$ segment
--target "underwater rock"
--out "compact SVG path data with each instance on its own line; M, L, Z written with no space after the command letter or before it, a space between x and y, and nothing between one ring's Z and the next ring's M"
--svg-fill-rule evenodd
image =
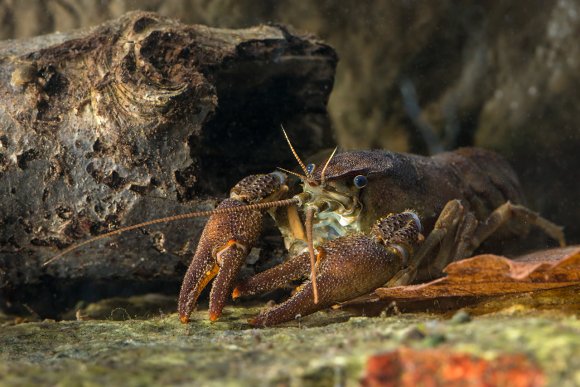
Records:
M292 168L295 163L280 132L283 123L304 156L331 144L326 104L332 87L337 58L333 49L310 36L300 36L281 26L260 26L238 30L217 29L199 25L186 25L152 13L134 12L102 25L84 30L0 43L0 237L0 308L14 309L23 304L41 316L53 316L56 310L81 298L97 299L101 296L162 288L175 293L189 259L205 219L166 225L156 231L146 231L88 246L45 267L40 265L64 247L116 227L199 209L210 209L238 179L253 172L269 172L279 165Z

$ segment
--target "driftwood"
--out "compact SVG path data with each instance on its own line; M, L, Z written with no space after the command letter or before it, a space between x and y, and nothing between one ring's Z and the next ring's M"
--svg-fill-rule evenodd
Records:
M89 246L44 268L40 264L64 247L116 227L182 212L211 208L235 181L250 173L271 171L277 166L295 166L278 129L284 124L305 156L331 143L326 105L332 87L337 57L331 48L309 36L299 36L280 26L261 26L240 30L216 29L198 25L186 25L149 13L137 12L88 30L0 43L0 275L1 309L26 303L39 315L50 316L70 302L117 292L119 288L149 290L166 284L168 292L176 289L203 224L204 219L125 236Z

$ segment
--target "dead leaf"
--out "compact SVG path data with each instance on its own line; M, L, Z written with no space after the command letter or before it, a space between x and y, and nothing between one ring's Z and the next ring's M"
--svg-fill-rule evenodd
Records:
M572 286L580 284L580 245L563 248L553 249L526 255L512 260L505 257L487 254L478 256L449 264L445 270L447 276L424 284L377 289L375 293L380 299L409 300L422 300L446 297L483 297L535 291Z
M401 348L395 351L370 357L367 362L365 376L361 382L365 387L410 386L422 385L429 386L443 385L459 386L544 386L545 378L541 370L523 355L516 354L502 355L493 360L489 361L469 354L453 352L447 349L442 349L419 351L408 348Z

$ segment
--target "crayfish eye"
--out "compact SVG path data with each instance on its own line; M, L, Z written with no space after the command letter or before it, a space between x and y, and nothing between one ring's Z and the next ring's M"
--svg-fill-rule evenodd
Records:
M311 163L306 166L306 171L307 169L308 174L312 174L315 168L315 164Z
M363 175L358 175L354 177L353 182L355 186L356 187L360 189L366 186L368 182L367 178Z

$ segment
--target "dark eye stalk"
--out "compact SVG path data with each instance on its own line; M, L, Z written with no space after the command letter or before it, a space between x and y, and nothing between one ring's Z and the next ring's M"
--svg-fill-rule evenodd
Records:
M306 171L307 169L308 174L312 174L315 168L315 164L311 163L306 166Z
M354 177L353 182L355 186L356 187L360 189L366 186L368 182L366 176L362 175L358 175Z

